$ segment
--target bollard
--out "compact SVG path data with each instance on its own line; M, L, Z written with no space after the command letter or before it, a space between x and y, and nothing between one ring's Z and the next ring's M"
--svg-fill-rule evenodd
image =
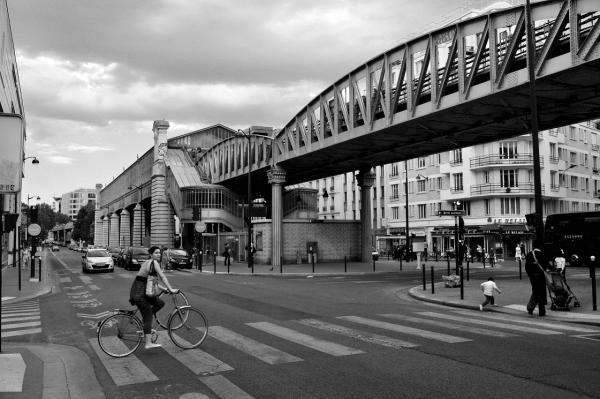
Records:
M519 279L522 280L522 261L520 257L518 261L519 269Z
M377 271L376 270L376 266L375 262L376 264L375 258L373 258L373 272Z
M592 280L592 300L593 310L597 312L597 301L596 286L596 282L595 261L595 257L591 257L592 262L590 262L590 276Z
M469 281L470 275L469 261L467 259L467 276L466 280Z
M230 274L230 265L228 261L227 266L227 273Z
M312 272L314 275L315 271L315 261L314 256L310 257L312 258Z
M460 284L461 300L464 300L464 289L463 268L461 265L460 270Z
M422 270L422 277L423 289L425 292L426 288L426 274L425 267L423 267Z
M199 251L199 256L198 254L199 258L198 258L199 260L199 268L200 272L202 272L203 264L203 251Z
M347 273L347 259L345 255L344 258L344 272Z
M438 262L438 251L435 251L435 261Z
M213 255L213 273L216 274L216 257L217 256Z
M280 263L280 274L282 274L283 260L283 256L281 256Z
M41 282L42 281L41 268L42 265L41 258L38 258L38 268L39 280L37 281Z
M483 268L484 270L486 266L485 263L485 251L482 250L482 260Z
M433 294L435 293L434 284L434 268L435 267L431 266L431 293Z
M446 255L447 261L447 275L450 275L450 259L448 254Z
M400 265L400 271L402 271L402 256L400 256L400 261L399 259Z

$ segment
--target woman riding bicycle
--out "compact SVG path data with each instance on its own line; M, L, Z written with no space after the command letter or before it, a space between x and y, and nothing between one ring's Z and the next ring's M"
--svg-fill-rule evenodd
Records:
M151 246L148 251L152 258L144 262L141 266L131 287L130 294L130 302L138 307L143 318L143 329L145 336L145 349L149 349L161 347L161 344L156 344L151 342L152 337L151 333L152 327L153 314L159 311L166 303L157 297L150 297L146 295L146 286L148 275L158 275L160 279L170 293L177 293L179 290L172 288L167 279L160 265L161 249L157 246Z

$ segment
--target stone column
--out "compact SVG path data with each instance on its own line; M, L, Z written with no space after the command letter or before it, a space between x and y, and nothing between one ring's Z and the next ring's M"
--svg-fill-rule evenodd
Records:
M144 228L144 209L141 203L137 203L134 209L134 218L133 225L131 227L133 234L133 239L132 246L137 247L143 246L143 241L142 243Z
M361 189L361 207L360 211L361 225L361 256L362 262L367 262L371 261L372 235L372 212L371 214L372 203L370 189L374 184L376 176L373 169L364 169L366 170L361 170L357 177L358 184Z
M98 245L103 245L100 243L102 232L102 211L100 207L100 203L101 199L100 196L100 192L102 188L102 184L96 184L96 197L95 206L94 229L94 243Z
M165 158L167 154L167 130L170 124L165 120L156 120L153 125L154 141L154 162L152 168L151 193L151 245L168 246L172 243L172 228L173 220L168 201L166 191L166 171Z
M123 209L120 215L119 243L119 246L126 248L126 247L131 246L130 239L130 233L131 229L130 222L130 213L125 209Z
M119 216L116 212L114 213L113 213L110 219L109 241L108 244L110 247L118 246L119 242L119 235L120 231L119 220Z
M283 205L282 186L285 182L286 176L286 171L282 168L274 164L268 172L267 170L268 181L272 186L271 209L272 207L272 234L271 238L272 252L272 259L271 263L273 267L281 267L281 258L283 254L283 237L282 233L283 215Z
M108 244L109 224L109 215L105 215L102 220L102 232L101 237L102 235L102 240L100 245L105 246L109 245Z

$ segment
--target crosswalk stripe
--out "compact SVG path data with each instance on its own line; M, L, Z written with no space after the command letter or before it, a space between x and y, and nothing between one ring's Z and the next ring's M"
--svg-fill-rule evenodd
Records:
M70 277L63 277L59 278L59 280L61 283L67 283L72 281Z
M328 341L322 340L312 336L298 332L294 330L267 322L257 322L255 323L246 323L250 326L275 336L310 348L334 356L342 356L365 353L363 351Z
M233 367L217 359L205 352L199 349L189 350L185 350L178 347L172 342L165 331L159 331L158 333L161 338L160 343L165 351L183 364L194 373L197 375L204 374L210 374L233 370ZM177 341L184 341L181 337Z
M409 342L382 335L372 333L361 330L348 328L343 326L314 319L300 319L302 320L294 320L301 324L326 331L343 335L369 343L390 347L395 349L408 348L419 346L420 345Z
M578 332L589 333L600 333L600 329L594 329L586 327L571 325L546 322L528 319L520 319L513 316L495 313L492 315L480 314L479 317L490 319L494 319L508 321L518 323L538 326L555 330L562 330ZM466 315L472 315L472 313L465 311L455 311L455 313Z
M97 286L92 284L93 285L89 285L89 288L93 290L100 290L100 287Z
M119 386L156 381L159 379L133 354L123 358L115 358L111 357L102 351L96 338L93 338L88 340L92 347L97 354L100 360L116 385ZM118 341L116 337L114 341Z
M271 365L302 361L303 359L292 355L234 332L226 328L219 326L211 326L209 329L209 335L218 340L232 346L241 351Z
M419 336L425 338L436 340L448 343L456 343L472 341L471 339L444 334L405 326L356 316L339 316L338 319L349 321L369 326L393 331L408 334Z
M33 328L31 329L20 330L8 331L3 331L2 334L2 338L4 338L16 336L28 335L32 334L41 333L43 329L39 328Z
M199 380L215 393L221 399L254 399L253 397L234 384L226 378L221 375L213 375L215 376L200 377Z
M11 317L5 317L7 318L2 317L1 322L2 324L11 322L20 321L34 320L38 320L40 319L39 315L37 316L31 316Z
M33 322L18 323L8 324L2 324L1 329L2 331L11 329L20 328L34 327L41 326L41 322L40 321L37 321Z
M480 320L453 315L441 314L433 312L419 312L420 315L426 316L445 319L455 321L459 321L468 323L484 325L490 327L494 327L523 332L526 332L543 335L552 335L563 334L559 331L545 330L541 329L515 325L504 323L496 322L485 320Z
M11 354L0 354L0 370L3 370L0 374L0 392L22 392L22 389L25 375L26 365L20 353L13 353Z
M5 316L9 317L28 316L36 315L38 316L40 315L40 311L38 310L39 311L27 312L21 312L23 311L15 312L4 312L3 310L2 315Z
M474 327L461 325L457 325L433 320L419 318L397 314L380 314L380 316L397 320L406 321L410 322L430 325L450 329L478 334L483 335L491 336L501 338L513 337L518 336L515 334Z
M110 274L103 274L102 273L101 278L106 279L114 279L114 276Z

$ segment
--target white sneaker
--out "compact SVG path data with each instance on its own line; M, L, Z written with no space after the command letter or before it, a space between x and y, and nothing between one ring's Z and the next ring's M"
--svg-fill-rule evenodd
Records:
M480 309L478 310L483 311L483 307L480 303L479 308Z
M145 345L145 349L151 349L160 348L161 346L161 344L153 343L149 343Z

